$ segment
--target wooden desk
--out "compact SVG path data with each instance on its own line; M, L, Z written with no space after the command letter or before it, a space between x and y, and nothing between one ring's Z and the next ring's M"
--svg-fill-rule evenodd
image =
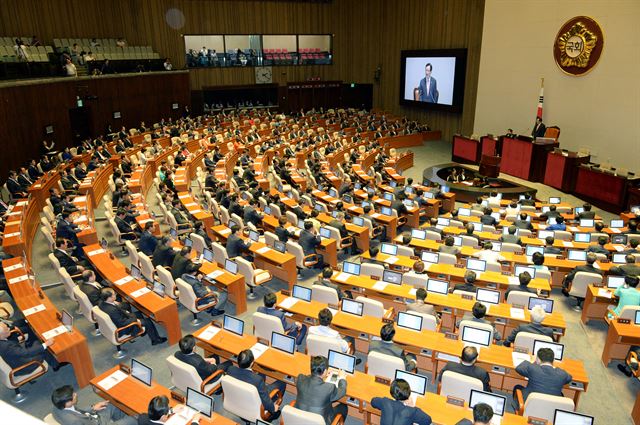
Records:
M79 192L82 194L87 195L93 208L96 208L100 203L104 194L106 193L109 188L109 180L113 173L113 164L109 163L100 168L89 172L86 178L79 184Z
M212 213L207 210L202 208L189 192L178 192L178 197L183 206L188 210L189 214L197 220L203 222L203 228L206 229L207 234L211 239L214 236L210 228L214 226L214 217Z
M176 344L181 337L181 328L176 301L168 297L161 297L151 291L135 298L130 294L146 286L145 281L132 280L120 285L115 284L118 280L130 276L124 266L110 251L101 249L100 245L95 244L83 247L86 256L99 274L112 283L111 287L133 306L139 310L146 316L165 327L169 345Z
M591 320L597 320L604 321L604 317L608 309L608 307L615 304L617 297L613 296L613 290L610 291L611 297L606 297L599 294L599 290L602 289L606 290L606 288L598 288L589 284L585 298L581 315L581 322L586 325Z
M602 362L606 368L612 360L624 360L626 357L630 347L633 345L640 345L640 326L632 324L622 324L612 320L609 327L602 355Z
M147 413L150 400L157 396L168 396L171 407L175 407L178 403L171 398L171 391L153 380L151 386L147 386L140 381L130 376L109 389L105 389L100 385L101 381L109 377L115 372L119 370L119 366L114 366L90 381L95 392L104 399L109 401L115 406L130 416L137 416L144 413ZM235 425L236 423L229 419L214 412L211 419L204 417L200 420L200 424L205 425Z
M228 300L234 304L236 308L236 315L240 315L247 311L246 293L245 280L243 274L238 274L234 275L224 270L222 266L204 260L199 270L205 274L204 280L211 285L218 287L227 291L228 296ZM215 271L222 271L223 273L213 279L207 276Z
M27 275L27 269L20 258L11 258L2 262L10 293L21 312L41 304L46 309L27 316L29 325L38 336L41 341L45 340L43 333L63 325L57 315L59 313L56 307L43 292L37 282L29 279L13 283L12 279L18 279L22 276ZM54 337L55 343L49 349L59 362L67 362L72 364L79 388L85 387L95 375L91 356L86 338L75 326L72 333L67 332Z

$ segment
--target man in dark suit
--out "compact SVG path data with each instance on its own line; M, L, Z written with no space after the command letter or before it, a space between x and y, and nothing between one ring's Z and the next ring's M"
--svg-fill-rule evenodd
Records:
M626 264L621 265L617 266L611 267L610 274L621 276L640 276L640 266L636 264L636 257L632 254L627 254L625 257Z
M170 407L169 398L164 395L156 396L151 399L148 406L147 413L139 414L137 422L138 425L149 425L164 424L168 422L170 418L174 413ZM194 415L190 422L190 425L198 425L200 421L201 415L199 412L198 414ZM184 420L180 420L179 423L184 423Z
M516 385L513 390L514 400L518 400L515 395L518 389L522 390L523 398L526 402L528 395L535 392L557 396L563 396L562 389L564 386L572 381L572 376L561 368L553 366L554 358L554 351L549 348L542 348L537 353L535 364L525 360L516 367L516 372L529 380L526 388L521 385Z
M504 234L500 237L500 241L504 243L510 243L515 244L522 245L522 241L518 235L516 235L517 229L518 228L514 225L510 225L507 229L508 233Z
M95 273L91 270L86 270L82 272L82 281L79 286L81 291L86 294L93 307L99 304L101 300L101 291L104 286L96 281Z
M430 425L432 422L431 417L420 409L412 405L411 398L411 389L407 381L400 379L396 379L391 383L390 392L393 399L386 397L374 397L371 401L371 406L381 411L381 416L380 423L385 425L389 424L398 425L411 425L415 424L422 425Z
M533 226L531 222L527 220L528 216L526 213L522 212L517 220L515 220L514 224L516 228L524 229L529 230L533 230Z
M557 210L557 206L555 205L550 205L549 207L549 211L545 212L540 215L540 218L546 221L547 220L551 218L556 218L561 216L561 213Z
M22 167L21 166L20 171L20 172L17 179L18 183L23 187L25 191L33 184L33 180L32 179L29 175L26 168Z
M227 239L226 248L227 254L229 258L234 258L242 255L246 259L250 261L254 259L250 256L249 251L250 243L246 242L237 235L237 233L241 228L237 225L233 225L231 228L231 233Z
M455 425L489 425L492 423L493 413L493 408L489 405L485 403L477 403L473 408L473 421L465 418L456 423Z
M51 400L55 408L52 411L53 418L62 425L106 425L110 424L119 425L134 425L138 422L132 417L128 416L123 412L107 401L102 401L94 404L87 410L81 409L77 406L78 396L71 385L65 385L55 389L51 396Z
M544 254L549 254L558 255L562 254L562 249L554 246L555 240L553 236L546 236L545 241Z
M483 216L480 217L480 222L485 225L489 225L494 226L497 224L497 219L496 221L495 217L491 216L492 212L493 212L491 208L484 208L483 212Z
M32 159L30 162L27 170L30 177L32 181L33 181L37 180L41 175L42 177L42 173L38 170L36 160Z
M583 272L594 273L598 274L603 275L603 271L599 268L593 267L598 257L593 253L587 253L586 258L586 264L577 266L570 272L565 276L563 283L563 287L562 292L565 296L569 296L569 289L573 280L575 276L578 272Z
M193 233L203 238L205 245L205 247L210 247L212 243L211 239L203 227L203 222L197 220L194 224L194 229Z
M286 243L289 239L295 237L295 234L287 230L287 226L288 222L285 216L281 216L278 220L279 226L275 228L275 233L279 241Z
M527 193L527 194L524 195L524 199L521 199L517 202L521 205L526 206L535 206L535 201L536 200L532 199L531 195Z
M138 247L144 254L148 256L152 256L158 244L158 239L153 235L152 230L154 226L154 222L146 222L144 226L144 230L141 234L138 243Z
M418 89L419 93L419 101L423 102L432 103L438 103L438 97L437 84L436 79L431 76L433 67L431 63L427 63L425 66L425 76L422 80L421 78Z
M440 245L438 249L439 252L454 255L458 255L460 252L460 248L456 246L454 246L455 241L453 237L451 236L447 236L444 240L444 245Z
M73 276L84 271L85 269L84 265L76 258L67 253L73 250L69 240L58 237L56 240L56 248L53 252L61 267L65 269L69 275Z
M349 237L349 234L344 223L344 218L345 216L343 212L338 212L335 218L331 220L328 224L328 226L335 228L339 231L341 239L347 238L346 243L351 243L350 250L351 255L354 255L358 253L358 249L353 238L354 237Z
M210 287L206 286L202 283L203 274L199 270L200 265L190 262L186 265L184 274L181 275L181 279L192 287L196 298L203 298L198 301L198 306L210 304L213 300L216 300L215 307L208 308L207 312L214 316L221 315L225 311L221 309L227 301L227 294L223 292L213 291Z
M63 210L58 219L56 225L56 237L61 238L67 239L72 242L74 246L79 245L79 241L77 235L81 231L78 226L73 223L69 220L69 212Z
M261 226L263 217L262 214L258 213L256 209L257 201L252 198L248 201L249 205L245 206L243 212L243 218L245 223L247 224L251 223L255 226Z
M160 240L155 249L153 255L152 263L154 267L160 265L160 266L171 267L173 264L176 253L170 245L172 240L167 236L163 236Z
M550 337L553 337L553 329L545 326L541 324L547 314L540 305L536 306L530 311L531 323L522 324L513 330L503 343L504 346L509 347L513 344L518 333L523 332L533 333Z
M599 236L596 244L590 244L586 251L588 252L592 252L598 254L603 254L608 257L609 256L609 252L605 247L605 245L609 242L609 238L606 236Z
M24 187L18 182L18 177L15 171L11 170L6 183L7 187L13 198L20 198L26 196L26 191Z
M407 214L408 212L406 205L404 205L403 201L406 197L403 192L399 192L401 193L398 193L393 201L391 201L391 208L397 211L399 217L403 214Z
M114 220L117 227L120 233L121 239L126 240L136 240L137 238L133 228L130 224L125 221L125 219L127 212L123 209L117 209L116 216Z
M468 270L464 276L464 283L456 284L453 289L453 291L458 290L468 292L476 292L476 288L474 284L476 280L476 274L473 270Z
M543 122L541 117L536 117L535 124L531 133L533 138L544 137L546 131L546 127Z
M193 335L190 334L183 337L179 342L179 349L181 350L175 352L174 357L179 360L192 366L197 370L198 374L203 381L214 373L219 370L227 371L232 362L228 361L220 363L216 356L215 357L204 358L199 354L194 351L195 343L196 341Z
M513 292L519 292L536 293L536 290L529 288L528 286L531 280L531 275L526 271L519 274L518 277L519 281L519 285L509 285L509 286L505 293L505 300L507 300L510 293Z
M192 247L184 246L179 253L174 256L173 262L171 266L171 273L174 280L181 277L186 271L188 265L191 264L191 259L189 258Z
M266 384L264 375L253 372L251 368L254 363L254 356L251 350L247 349L240 352L237 359L238 366L230 366L227 370L227 374L234 378L252 385L257 388L264 409L271 415L270 420L274 420L280 416L280 407L282 402L282 398L286 390L286 383L277 380L270 384Z
M577 215L576 219L578 220L585 219L595 219L596 214L592 209L592 205L586 202L583 206L583 211Z
M478 357L478 351L476 347L468 346L462 349L462 353L460 358L461 362L460 363L449 361L440 372L438 378L441 381L444 372L449 371L454 372L480 380L483 384L483 390L487 392L491 392L490 377L487 371L480 367L475 365Z
M395 335L395 329L393 323L386 323L381 327L380 334L381 340L371 340L369 346L369 352L377 352L402 359L405 366L405 370L411 372L417 370L417 359L414 354L405 352L402 347L393 342L393 338Z
M145 316L141 312L133 313L129 312L116 301L116 295L114 290L110 288L104 288L101 292L101 300L99 308L108 315L117 328L121 328L135 322L138 322L138 327L135 326L125 329L119 336L137 333L139 327L144 327L146 333L150 339L153 346L167 342L167 337L160 337L152 320Z
M308 220L304 222L304 230L301 231L298 242L302 248L305 256L314 255L318 255L318 263L313 268L324 268L324 260L322 255L316 253L316 248L321 245L321 238L316 234L311 221Z
M327 358L320 356L312 356L310 362L310 367L311 375L306 375L300 374L296 379L297 397L295 405L296 408L323 416L326 424L331 424L337 414L341 414L343 418L347 417L348 409L346 405L340 404L335 407L331 404L345 397L347 388L346 375L345 371L340 371L338 380L336 385L324 381L329 375Z
M31 361L46 361L56 372L60 365L47 348L54 344L54 339L49 339L42 343L38 341L32 341L32 345L28 348L24 344L10 338L11 330L9 326L0 320L0 356L7 365L13 369L17 368ZM38 368L36 364L16 372L15 376L21 376L29 374Z
M257 310L258 312L276 317L281 321L285 333L290 336L296 338L296 344L301 345L304 340L308 330L307 326L298 322L288 322L284 312L274 307L277 301L277 297L274 293L270 292L263 297L264 306L259 306Z

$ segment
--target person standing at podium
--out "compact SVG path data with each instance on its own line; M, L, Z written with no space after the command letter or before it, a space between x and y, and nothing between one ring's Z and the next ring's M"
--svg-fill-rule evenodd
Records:
M532 131L532 136L534 139L540 137L544 137L546 131L546 127L544 123L543 122L541 117L537 117L535 123L534 127Z

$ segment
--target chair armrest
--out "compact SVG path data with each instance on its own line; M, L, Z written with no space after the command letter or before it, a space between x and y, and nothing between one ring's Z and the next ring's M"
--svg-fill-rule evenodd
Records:
M275 389L271 391L269 395L270 399L273 399L274 396L278 396L275 402L274 400L274 404L280 404L282 403L283 395L279 390ZM261 403L260 410L260 414L262 419L268 421L270 420L271 416L269 412L265 410L263 405Z
M47 369L44 366L43 362L34 360L31 361L11 370L9 377L10 382L14 387L18 387L41 376L46 373ZM16 373L21 371L33 365L37 365L41 370L34 375L28 377L16 382L14 379Z
M137 321L116 329L116 333L115 338L117 342L122 343L126 342L139 336L144 332L143 327L138 321ZM136 334L127 336L122 339L117 335L122 331L133 327L138 327L140 331Z
M342 415L343 414L336 414L332 423L330 424L333 425L343 425L344 423L344 419Z
M372 234L375 238L376 237L382 234L384 227L382 226L374 226L372 229Z
M388 319L393 319L394 315L395 315L394 308L395 307L391 307L387 310L386 310L383 316L383 318Z
M10 312L3 307L0 306L0 314L1 314L3 318L8 319L11 317Z
M522 416L524 412L524 400L522 392L522 390L518 389L515 392L517 405L518 409L517 408L516 414Z
M309 254L311 255L304 256L303 259L303 265L307 266L310 265L314 265L318 263L319 259L319 258L318 254Z
M351 236L347 236L349 237L341 238L340 243L341 246L344 247L348 247L352 245L353 243L353 239Z
M206 385L207 385L223 375L224 375L224 371L222 369L218 369L212 374L203 380L200 390L201 390L204 394ZM217 390L217 388L222 384L218 384L216 387L212 388L212 390L208 393L209 395Z
M10 332L10 336L11 334L15 334L17 335L20 342L22 342L26 339L24 334L21 330L16 327L14 327Z
M211 292L209 293L208 293L203 296L196 299L196 308L198 311L202 311L207 309L211 307L210 303L202 305L198 307L197 305L199 301L205 300L211 298L215 298L217 302L217 296L215 293Z

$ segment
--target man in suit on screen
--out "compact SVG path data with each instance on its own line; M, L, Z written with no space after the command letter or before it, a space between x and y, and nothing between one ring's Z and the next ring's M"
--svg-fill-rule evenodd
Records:
M432 103L437 103L438 99L438 95L436 79L431 76L432 71L433 67L431 63L427 63L425 66L425 77L420 81L419 88L419 101L423 102Z

